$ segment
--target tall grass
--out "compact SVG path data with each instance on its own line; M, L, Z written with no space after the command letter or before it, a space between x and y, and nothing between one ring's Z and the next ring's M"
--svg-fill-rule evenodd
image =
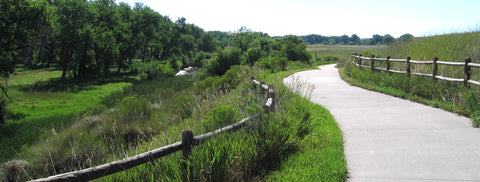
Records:
M463 83L457 83L440 80L435 82L430 78L415 76L407 77L404 75L390 75L381 72L371 73L371 71L366 69L359 70L352 64L347 64L347 65L342 72L343 79L353 85L363 87L371 90L375 90L399 97L412 100L418 102L427 104L431 106L440 108L463 115L470 117L473 121L472 125L478 128L479 124L478 111L480 107L479 101L480 97L480 92L474 86L468 89L464 87ZM353 71L348 67L355 67Z
M320 164L315 170L307 170L309 176L316 176L320 179L342 181L346 180L346 166L344 161L341 134L333 119L326 110L289 91L280 80L288 72L279 72L275 74L266 71L241 66L234 67L221 77L208 78L203 80L190 77L165 77L134 82L133 86L112 93L95 106L82 113L72 115L64 121L74 121L68 125L53 125L36 134L38 141L25 148L17 156L28 163L24 168L29 174L21 179L32 179L93 166L145 152L181 140L181 132L188 129L194 131L195 135L202 134L235 122L242 118L264 112L261 106L266 102L265 98L259 95L259 89L252 84L251 75L274 85L277 100L275 112L264 114L248 123L246 128L234 133L220 135L193 149L191 157L187 162L191 166L190 171L183 171L181 164L183 160L179 152L129 170L102 178L97 181L180 181L185 173L197 181L242 181L279 179L286 175L301 181L308 181L312 179L296 175L291 171L303 171L301 164L307 161ZM287 68L300 68L305 69L305 65L288 64ZM299 162L289 158L296 157Z
M277 101L276 110L268 115L264 115L247 123L247 127L236 132L218 136L193 149L191 157L187 162L191 167L189 171L182 171L181 163L182 159L179 154L174 154L137 167L125 173L119 173L99 179L99 181L128 181L141 179L155 181L177 181L182 179L182 173L192 177L194 181L219 181L284 180L307 181L345 181L347 172L343 154L343 149L341 133L331 115L323 108L289 91L279 80L279 74L272 76L262 71L256 72L255 76L260 80L264 80L274 85ZM218 93L208 89L207 94L201 97L209 101L196 98L196 108L206 107L208 113L202 123L205 132L224 126L239 119L262 111L259 105L264 103L265 99L258 96L259 90L254 89L250 79L241 79L238 86L230 88L228 92ZM200 134L203 129L194 127L195 134ZM236 76L245 75L244 71ZM175 134L180 137L180 130ZM158 135L154 140L163 137ZM147 143L138 148L144 148Z

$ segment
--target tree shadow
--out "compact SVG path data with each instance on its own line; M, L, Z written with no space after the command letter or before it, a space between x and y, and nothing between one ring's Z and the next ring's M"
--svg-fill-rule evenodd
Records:
M137 74L125 73L121 73L117 74L113 74L106 77L104 77L76 78L78 79L70 78L62 81L61 78L54 78L44 81L35 82L34 84L30 85L26 85L12 86L14 87L18 87L19 90L23 92L69 92L76 93L83 90L90 90L94 88L91 86L98 86L110 83L116 83L125 82L132 83L137 80L133 77Z

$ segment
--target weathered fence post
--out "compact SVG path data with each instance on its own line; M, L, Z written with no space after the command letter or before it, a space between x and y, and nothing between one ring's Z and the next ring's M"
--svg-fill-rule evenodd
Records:
M182 164L183 170L183 181L193 181L193 172L192 174L189 162L190 164L190 159L191 151L193 144L194 141L193 136L193 131L189 130L184 130L182 133L182 142L183 166Z
M438 57L434 57L433 62L433 66L432 70L433 68L432 72L433 80L435 81L437 80L436 75L437 77L438 67L438 63L437 65Z
M354 57L354 63L357 64L358 64L358 53L354 53L352 54Z
M386 72L388 72L388 74L391 66L390 64L392 64L390 62L391 56L387 56L386 65Z
M464 77L464 85L467 89L469 87L468 82L470 79L470 69L471 69L469 65L467 64L471 63L471 58L467 58L466 60L465 58L465 63L464 72L465 76Z
M362 66L362 57L361 59L362 54L359 54L358 61L359 68L362 69L361 64Z
M272 98L272 103L270 109L272 111L273 111L275 106L274 107L275 99L273 85L269 85L268 94L268 98Z
M407 57L406 64L406 68L407 76L409 77L411 73L410 63L411 57Z
M373 72L375 68L374 66L375 62L375 55L373 55L371 56L370 67L371 71Z

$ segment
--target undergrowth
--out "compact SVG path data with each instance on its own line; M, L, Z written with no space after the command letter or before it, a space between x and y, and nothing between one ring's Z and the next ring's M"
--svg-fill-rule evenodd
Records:
M269 114L263 114L247 123L246 127L237 132L219 135L192 150L191 159L184 161L180 153L175 153L128 170L98 179L98 181L180 181L184 175L191 176L193 181L241 181L294 179L298 181L345 181L347 173L343 153L341 133L328 111L289 91L279 80L292 70L282 73L282 69L305 68L306 64L294 63L286 64L284 68L272 70L266 70L241 66L234 66L221 77L211 77L201 80L195 77L164 77L152 79L147 76L141 81L134 82L132 86L112 93L95 106L80 114L69 115L66 121L74 121L69 125L56 124L37 133L38 142L27 147L19 155L23 165L19 167L28 173L18 173L20 179L33 179L94 166L141 153L179 141L183 130L192 130L197 135L208 132L238 121L243 118L263 112L262 106L266 100L264 96L260 96L258 88L251 81L251 74L275 87L276 109ZM182 171L182 162L187 162L191 167L189 171ZM307 168L301 166L307 163L313 167ZM305 176L297 175L301 172L306 172ZM4 167L3 171L11 169Z

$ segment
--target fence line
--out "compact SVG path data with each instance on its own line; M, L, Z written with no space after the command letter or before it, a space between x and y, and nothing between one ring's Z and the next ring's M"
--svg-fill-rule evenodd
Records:
M471 71L470 71L472 67L480 68L480 64L476 63L472 63L470 58L465 59L465 62L457 62L439 61L436 56L432 61L419 61L413 60L409 57L406 59L391 59L389 55L387 58L377 58L373 55L370 57L365 57L360 54L351 54L355 58L353 62L355 65L361 68L369 68L373 70L381 70L394 73L407 74L407 76L413 75L431 77L435 80L439 79L448 81L457 82L463 82L466 88L471 84L480 86L480 81L471 80L470 75ZM437 75L438 71L438 65L457 66L464 66L464 78L453 78L442 76ZM432 73L425 73L411 72L411 64L432 64ZM406 71L394 70L390 69L390 62L404 62L406 63L405 67ZM386 68L375 67L375 61L386 61ZM370 65L368 66L362 64L363 60L370 61Z
M129 169L164 156L183 150L183 157L186 158L191 154L191 148L200 145L212 137L222 133L231 132L235 131L245 126L245 123L250 120L259 116L261 114L256 114L256 115L245 118L238 122L224 127L211 132L193 137L193 131L185 130L182 133L182 142L178 142L152 150L141 154L105 164L88 168L61 174L39 179L33 180L31 181L84 181L96 179L102 177ZM263 107L266 113L274 110L274 91L272 85L266 85L262 82L257 81L253 76L252 78L254 84L260 86L260 93L262 97L265 93L264 90L268 90L267 101ZM184 168L188 168L186 162ZM183 179L192 179L187 177L186 177Z

